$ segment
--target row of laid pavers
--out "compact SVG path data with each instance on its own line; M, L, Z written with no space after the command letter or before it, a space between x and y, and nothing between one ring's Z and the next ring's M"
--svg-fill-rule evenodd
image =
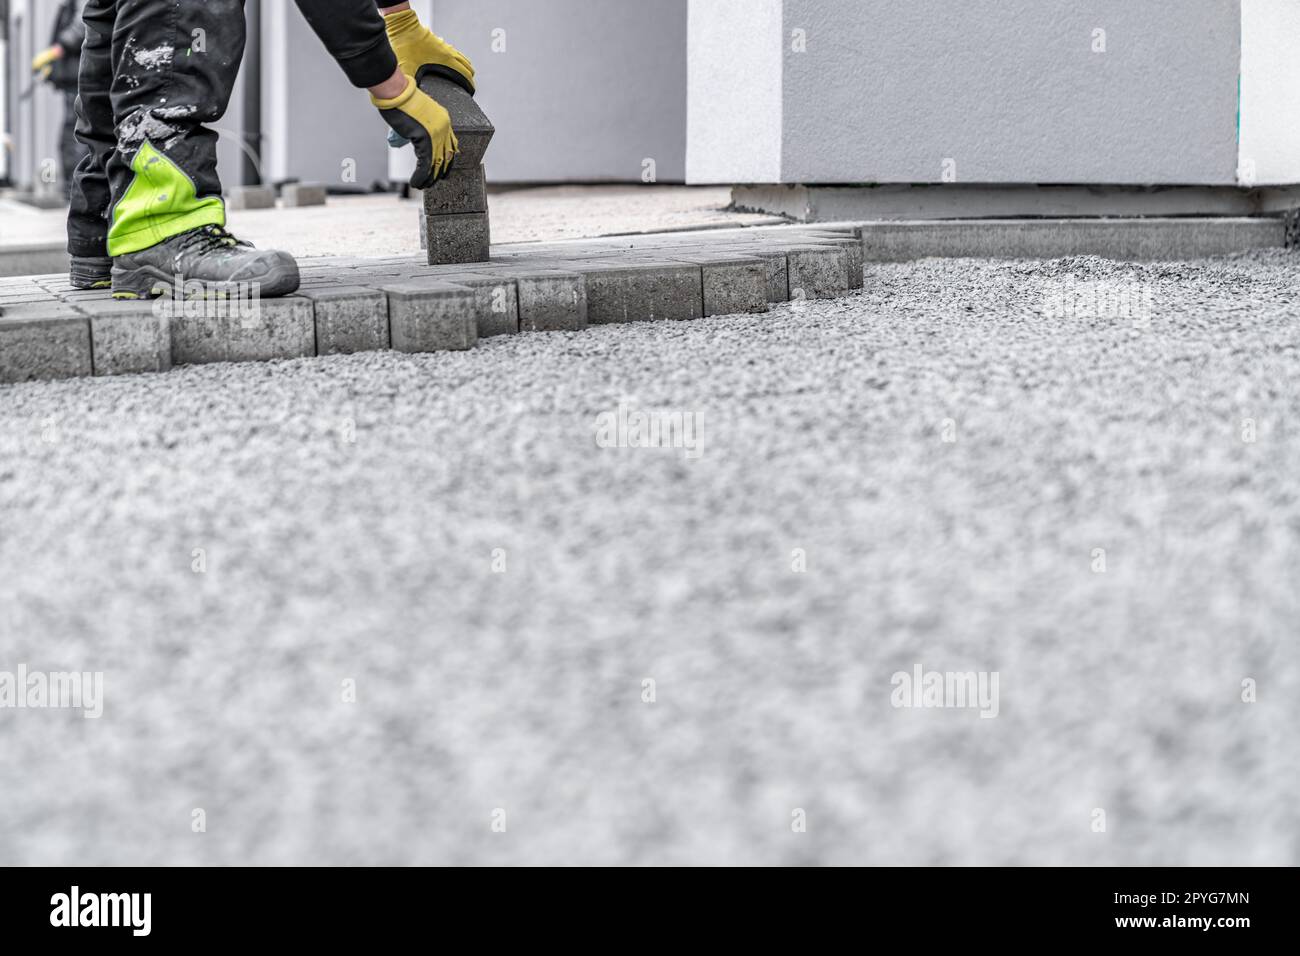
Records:
M496 247L491 262L433 267L420 257L304 259L300 291L281 299L215 299L115 301L104 291L74 291L65 274L0 280L0 382L166 371L175 365L231 361L263 361L392 349L410 353L469 349L480 338L521 332L578 331L594 325L653 320L691 320L713 315L767 312L770 302L841 296L863 286L862 240L852 229L750 229Z

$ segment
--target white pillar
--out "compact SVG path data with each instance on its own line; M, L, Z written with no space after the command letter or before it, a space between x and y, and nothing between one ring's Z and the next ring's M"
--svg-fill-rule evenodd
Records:
M1300 183L1300 4L1293 0L1242 0L1241 124L1238 180L1243 186L1293 184Z

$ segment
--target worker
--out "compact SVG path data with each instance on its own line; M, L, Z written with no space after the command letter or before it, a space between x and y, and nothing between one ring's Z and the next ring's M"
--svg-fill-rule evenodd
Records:
M217 170L217 134L205 125L219 121L227 107L243 54L246 30L242 0L86 0L76 135L90 150L74 176L68 225L72 284L78 288L110 288L116 298L147 298L183 283L206 290L269 297L292 294L300 284L297 263L288 253L256 249L229 233ZM423 25L408 4L369 0L295 0L303 15L355 87L369 90L372 103L393 130L414 144L418 163L410 186L425 189L449 171L458 148L448 111L419 89L417 79L430 72L451 78L473 94L475 70L462 54Z
M63 123L60 136L60 157L61 185L65 196L70 189L75 169L87 150L75 137L76 115L75 111L80 55L85 35L85 28L80 13L78 0L65 0L59 6L50 45L32 60L32 70L52 86L64 99Z

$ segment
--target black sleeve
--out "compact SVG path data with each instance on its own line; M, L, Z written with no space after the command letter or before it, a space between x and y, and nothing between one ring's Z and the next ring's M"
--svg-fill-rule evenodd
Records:
M340 65L353 85L360 88L375 86L389 79L398 68L398 63L389 43L382 18L378 11L374 0L296 0L297 5L311 27Z

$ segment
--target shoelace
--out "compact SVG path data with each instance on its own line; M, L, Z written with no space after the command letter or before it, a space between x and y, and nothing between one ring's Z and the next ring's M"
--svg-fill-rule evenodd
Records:
M217 251L226 248L252 245L238 239L222 227L214 225L209 225L192 232L184 238L177 251L178 256L182 253L197 249L202 252Z

